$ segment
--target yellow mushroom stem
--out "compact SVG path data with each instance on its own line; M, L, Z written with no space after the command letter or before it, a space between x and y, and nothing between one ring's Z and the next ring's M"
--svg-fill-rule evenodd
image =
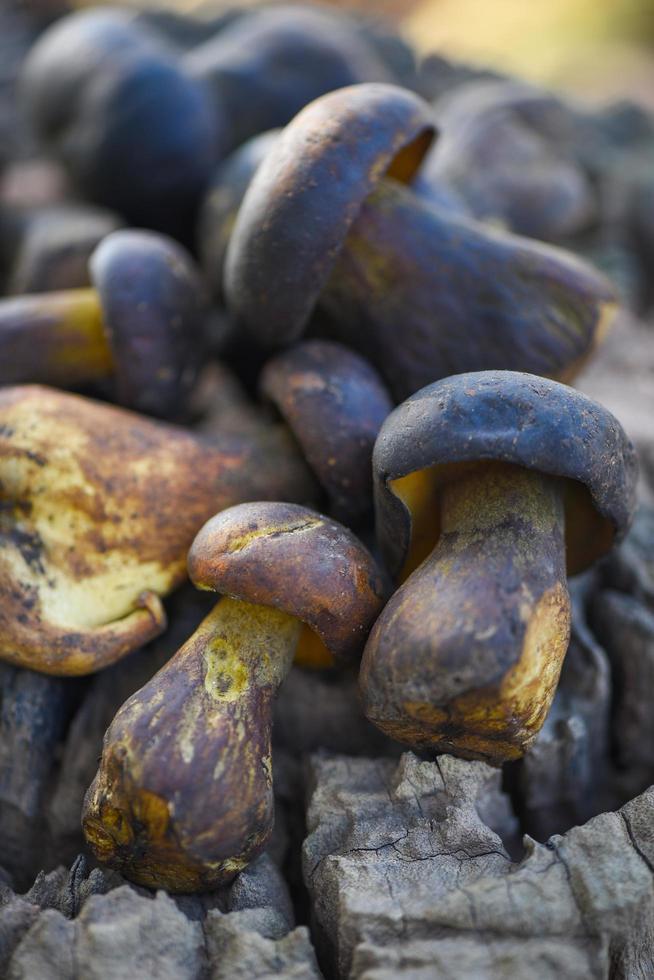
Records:
M153 678L121 707L106 734L99 770L85 800L83 815L84 834L96 857L138 884L176 892L203 891L228 881L263 849L273 827L273 804L271 749L272 707L276 693L292 665L304 627L296 617L275 609L223 596L187 642Z
M95 289L87 288L3 299L0 305L0 384L35 382L59 386L81 384L102 379L114 372L114 359L105 333L99 295Z
M392 736L416 746L499 763L522 755L543 724L555 691L569 639L571 613L565 566L565 526L562 482L516 466L500 463L481 463L441 489L440 536L432 552L396 592L372 630L362 661L361 684L367 716Z

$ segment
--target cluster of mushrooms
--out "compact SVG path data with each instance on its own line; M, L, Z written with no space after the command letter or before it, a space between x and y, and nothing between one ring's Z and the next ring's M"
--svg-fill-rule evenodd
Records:
M416 750L500 763L520 757L534 740L551 705L571 632L567 576L589 567L626 533L635 505L636 461L632 445L612 414L568 385L600 341L618 308L614 288L598 271L570 253L471 215L448 172L449 142L442 167L431 105L395 80L381 45L320 8L279 7L246 14L183 54L135 15L112 9L72 14L45 32L25 64L21 93L40 145L64 166L78 195L119 215L116 228L89 245L88 226L71 240L51 235L32 264L32 290L0 299L0 657L17 666L64 677L96 673L166 630L165 596L186 580L217 595L214 609L165 666L121 707L107 731L101 761L83 806L83 833L97 858L139 884L180 892L205 891L229 880L263 850L273 828L272 701L290 669L358 670L364 714L384 732ZM574 211L559 173L547 217ZM237 369L243 388L217 363L217 354Z

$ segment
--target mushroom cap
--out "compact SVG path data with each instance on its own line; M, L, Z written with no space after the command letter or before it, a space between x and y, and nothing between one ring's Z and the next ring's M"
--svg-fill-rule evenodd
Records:
M557 140L548 129L548 122L554 123L568 111L550 94L516 81L484 80L459 86L439 100L435 110L441 131L438 145L425 161L421 176L426 185L432 180L444 181L463 198L476 218L501 220L516 234L546 240L559 240L583 230L595 216L596 202L589 178L573 156L570 146Z
M256 170L279 136L280 130L274 129L258 134L241 145L223 161L214 173L201 207L198 220L198 250L202 269L213 294L218 298L222 297L224 261L229 241L241 202Z
M438 488L458 475L462 465L495 459L569 480L565 488L567 563L569 575L583 570L623 537L630 524L636 501L637 461L633 445L614 416L600 404L563 384L529 374L505 371L489 371L457 375L426 386L396 408L383 424L372 455L377 533L382 552L393 575L398 576L409 561L413 567L431 551L438 537Z
M121 230L107 236L93 252L90 263L92 281L100 296L104 323L115 360L117 396L120 402L138 411L166 418L182 418L203 357L207 308L205 290L191 257L180 244L153 231Z
M320 97L300 112L285 129L257 171L245 195L227 251L224 286L229 308L263 343L271 345L289 342L301 335L363 201L385 173L407 182L413 177L436 133L430 106L416 94L393 85L370 83L347 87Z
M387 582L371 554L351 532L340 524L306 507L288 503L256 502L232 507L211 518L198 533L189 551L188 564L190 578L198 588L216 591L252 603L273 607L296 616L317 634L336 661L357 662L369 631L382 608L387 594Z
M358 25L342 12L299 4L280 4L243 12L206 41L189 51L182 60L184 69L208 88L229 124L224 131L225 150L229 151L257 133L287 124L304 106L325 93L361 82L389 82L392 76Z
M37 135L44 145L64 163L86 197L126 214L131 224L141 224L175 233L185 233L216 158L221 121L201 85L186 75L166 43L135 22L133 14L113 9L84 10L63 18L43 33L30 52L22 74L21 96Z
M185 580L187 551L198 529L216 511L248 499L311 499L312 480L293 441L273 425L258 431L218 433L210 441L177 426L164 424L109 405L41 386L0 386L0 659L41 672L62 675L85 674L104 668L155 637L166 625L161 598Z
M370 510L372 494L371 463L373 446L382 423L394 406L379 375L366 360L338 343L320 340L307 340L279 354L268 362L263 371L260 384L263 394L273 402L290 427L319 482L328 495L333 516L350 524Z

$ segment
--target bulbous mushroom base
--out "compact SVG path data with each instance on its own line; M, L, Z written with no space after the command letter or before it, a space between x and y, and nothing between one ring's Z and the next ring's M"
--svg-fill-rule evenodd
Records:
M443 489L441 498L440 537L433 552L396 592L373 627L363 656L360 679L364 709L368 718L387 734L416 748L498 763L521 756L540 730L553 699L570 634L570 603L565 574L564 512L560 482L513 465L483 462Z
M123 705L106 733L99 771L85 798L82 821L85 837L96 857L140 885L176 892L206 891L227 882L261 852L274 825L271 752L272 701L291 666L302 625L292 614L238 600L223 597L189 640L153 679Z

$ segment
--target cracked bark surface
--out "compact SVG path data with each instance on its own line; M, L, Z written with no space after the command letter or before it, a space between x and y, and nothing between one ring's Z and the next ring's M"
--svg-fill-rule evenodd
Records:
M398 762L313 755L308 767L309 801L307 817L309 833L304 846L304 875L311 896L322 955L339 976L383 980L399 977L532 978L646 977L653 974L654 874L654 790L649 790L616 812L602 814L543 845L525 836L523 858L513 861L507 849L517 825L500 787L500 773L483 764L442 756L428 763L407 752Z
M95 869L89 873L84 857L78 858L69 871L61 867L48 875L40 875L26 895L16 895L7 885L0 889L0 976L9 980L29 980L46 977L52 980L123 980L127 976L144 980L156 977L165 980L235 980L276 976L288 980L317 980L321 977L306 927L296 927L287 886L272 860L265 854L239 875L232 885L206 896L168 897L163 891L154 895L128 884L116 874Z

